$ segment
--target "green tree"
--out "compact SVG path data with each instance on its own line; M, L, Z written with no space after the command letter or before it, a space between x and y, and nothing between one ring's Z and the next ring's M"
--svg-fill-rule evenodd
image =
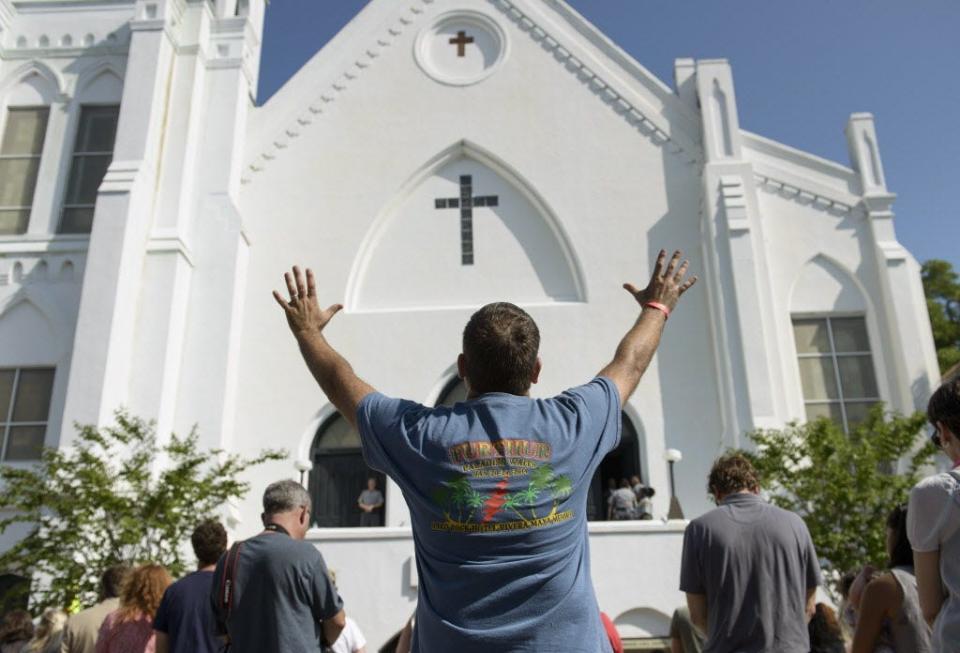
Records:
M87 606L96 600L100 571L113 564L155 562L166 566L175 577L185 572L184 546L199 520L213 516L226 502L241 499L249 489L249 483L237 479L242 472L265 461L286 458L284 451L266 450L251 459L227 454L220 450L201 451L195 430L184 438L173 434L167 442L159 443L153 425L119 410L114 426L99 428L92 426L79 427L77 439L70 448L44 450L40 463L29 467L0 466L0 511L7 516L0 520L0 531L19 524L29 527L28 535L0 556L0 567L32 577L31 598L32 608L67 607L77 602Z
M942 260L932 259L923 264L921 274L941 373L960 363L960 280L951 263Z
M828 586L835 591L838 578L846 571L867 563L884 566L886 558L884 539L886 516L893 507L907 500L910 488L919 480L919 468L931 461L934 451L931 444L923 442L924 415L920 412L908 417L885 413L879 404L848 436L837 423L824 418L801 425L792 424L782 430L758 430L749 435L757 446L756 451L745 454L754 462L764 488L769 491L775 504L797 513L804 519L822 561Z

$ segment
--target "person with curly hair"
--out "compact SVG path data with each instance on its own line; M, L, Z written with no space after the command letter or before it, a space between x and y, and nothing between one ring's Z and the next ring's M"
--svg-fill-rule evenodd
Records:
M714 464L709 474L708 489L719 507L690 522L685 531L681 565L680 590L686 593L691 620L707 637L704 652L745 651L769 653L810 653L808 623L815 611L815 594L821 580L820 569L812 540L804 521L796 514L773 505L761 498L759 477L749 460L740 453L723 455Z
M171 576L163 566L154 564L147 564L135 568L127 578L121 590L120 599L120 607L106 618L101 626L96 644L95 653L155 653L155 634L153 628L153 621L165 591L172 582Z
M7 613L0 624L0 653L21 653L34 634L34 627L30 614L26 610L18 609Z

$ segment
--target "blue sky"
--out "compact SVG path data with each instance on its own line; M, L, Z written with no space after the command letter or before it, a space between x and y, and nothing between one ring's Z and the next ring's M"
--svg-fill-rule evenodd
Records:
M727 58L733 67L741 126L751 131L844 164L849 164L843 130L851 112L868 111L874 114L888 187L899 195L895 207L899 240L920 260L942 257L960 269L960 200L955 192L960 186L960 2L952 0L571 0L570 4L662 80L672 85L673 60L678 57ZM259 93L260 103L270 96L366 4L366 0L272 0L267 11Z

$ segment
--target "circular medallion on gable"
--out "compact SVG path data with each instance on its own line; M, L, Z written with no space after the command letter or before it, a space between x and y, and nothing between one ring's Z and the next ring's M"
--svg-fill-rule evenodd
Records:
M477 83L490 75L501 65L507 53L507 43L504 31L493 19L479 12L457 11L441 15L418 35L415 45L415 56L419 65L427 75L441 83L462 86Z

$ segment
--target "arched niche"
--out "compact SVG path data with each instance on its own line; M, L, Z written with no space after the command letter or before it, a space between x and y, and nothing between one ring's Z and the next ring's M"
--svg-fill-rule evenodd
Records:
M792 314L836 313L865 313L868 307L866 298L855 278L846 270L830 259L822 255L818 255L806 263L800 271L792 289L790 308Z
M559 220L539 195L518 173L489 153L468 142L461 142L439 154L417 171L379 215L365 239L354 262L347 290L347 310L366 311L474 306L500 300L529 304L585 301L584 285L577 258Z
M46 313L29 294L19 291L10 301L0 303L0 342L5 343L0 349L0 367L10 367L22 365L55 365L59 360L63 347L60 331Z
M60 98L63 86L60 78L49 66L38 61L32 61L13 71L0 82L0 102L9 107L20 106L46 106L56 101Z
M655 637L661 637L670 631L670 616L652 608L635 608L621 614L614 619L614 624L622 638L641 639Z
M310 449L310 459L313 465L309 476L308 489L313 501L311 523L318 527L360 527L361 511L357 504L360 493L365 489L368 478L375 478L379 490L385 495L386 480L383 474L367 467L362 454L360 436L357 430L336 411L319 424ZM382 526L385 505L380 514Z
M81 73L77 81L76 101L82 104L119 104L122 98L123 82L120 73L108 64L99 64Z

